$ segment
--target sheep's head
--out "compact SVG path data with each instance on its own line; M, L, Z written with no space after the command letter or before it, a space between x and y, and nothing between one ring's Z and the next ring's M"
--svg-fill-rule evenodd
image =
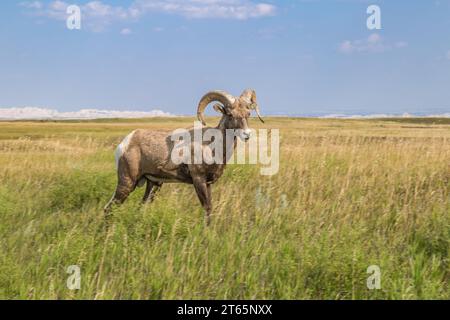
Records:
M220 102L214 105L214 110L223 114L221 122L226 129L232 129L239 130L239 135L241 139L247 141L250 137L251 131L248 125L248 119L251 115L251 111L254 109L261 122L265 123L260 114L259 107L257 103L255 90L247 89L242 93L240 97L235 97L223 91L212 91L203 96L199 104L197 114L199 119L203 125L207 125L204 118L204 112L207 106L212 102Z

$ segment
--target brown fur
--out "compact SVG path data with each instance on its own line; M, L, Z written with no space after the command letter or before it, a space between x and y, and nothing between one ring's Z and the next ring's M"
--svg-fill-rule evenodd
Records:
M112 198L105 208L105 213L109 213L113 204L122 204L140 183L147 183L146 189L143 200L144 203L152 201L156 193L165 182L185 183L193 184L201 204L206 212L206 221L209 225L212 210L211 187L222 175L228 159L225 151L223 164L172 164L170 158L175 143L171 140L170 132L166 132L140 129L135 131L129 143L126 151L120 158L118 164L118 184ZM240 97L236 99L234 104L230 106L215 105L214 109L223 114L217 129L221 130L224 138L226 129L248 129L248 118L252 109L256 102L256 96L253 90L246 90ZM194 138L193 129L190 129L191 137ZM236 137L232 143L236 146ZM210 128L203 127L203 132ZM210 143L204 142L204 146Z

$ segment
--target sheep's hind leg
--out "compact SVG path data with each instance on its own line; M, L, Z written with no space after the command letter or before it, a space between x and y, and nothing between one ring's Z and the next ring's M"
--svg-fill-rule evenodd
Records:
M154 198L156 194L160 189L162 185L162 183L160 183L152 182L151 180L147 179L147 183L145 193L143 198L142 201L145 204L153 202Z
M113 196L106 206L105 205L104 211L106 216L110 215L111 210L113 205L119 205L123 203L134 190L136 187L136 183L133 182L132 179L124 179L117 184L116 190Z

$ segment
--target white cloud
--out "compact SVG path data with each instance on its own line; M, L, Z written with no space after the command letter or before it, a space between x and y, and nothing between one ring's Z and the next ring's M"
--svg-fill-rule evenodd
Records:
M198 19L211 18L244 20L252 18L257 18L275 15L276 9L274 5L265 3L255 2L248 0L136 0L128 7L116 6L107 4L101 1L95 0L80 6L82 15L83 24L96 31L100 31L110 24L116 21L124 21L135 20L147 14L156 13L163 13L182 16L187 18ZM67 17L66 9L70 4L61 0L56 0L46 5L39 1L30 1L22 2L20 5L25 8L31 13L38 16L59 20L65 20Z
M129 9L135 11L137 15L152 12L162 12L170 14L180 15L189 18L212 18L235 19L245 20L251 18L256 18L274 15L276 10L276 6L265 3L257 3L247 0L135 0Z
M142 12L164 12L170 14L175 14L190 18L213 18L234 19L245 20L251 18L256 18L274 15L276 9L274 5L263 3L254 3L250 1L242 0L165 0L161 1L147 0L137 0L133 6Z
M359 53L365 52L372 53L378 53L393 49L394 48L398 48L398 49L406 47L408 44L403 41L399 41L392 45L388 43L377 33L372 33L367 39L361 40L355 40L353 41L347 40L343 42L339 45L339 52L346 54Z
M54 1L49 4L49 8L52 10L57 11L66 11L69 4L67 4L64 2L59 0L55 0L57 1Z
M127 28L125 28L121 30L120 34L123 35L128 35L132 34L132 33L131 29Z
M110 110L84 109L73 112L61 112L52 109L29 107L22 108L0 108L0 120L34 120L51 119L55 120L84 119L97 119L120 118L134 118L157 117L169 117L174 115L164 112L160 110L154 110L146 112L142 111L118 111Z
M92 1L80 6L81 12L82 26L93 31L102 31L114 21L125 21L133 19L133 13L129 10L120 6L113 6L106 4L101 1ZM60 0L56 0L45 5L41 3L37 5L32 2L22 2L20 6L27 8L30 13L36 16L45 17L51 19L64 21L69 17L66 11L70 3Z
M44 6L43 5L40 1L27 1L19 3L20 6L30 9L40 9Z

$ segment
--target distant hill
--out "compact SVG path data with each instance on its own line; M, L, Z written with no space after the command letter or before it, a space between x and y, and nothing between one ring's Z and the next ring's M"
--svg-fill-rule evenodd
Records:
M109 110L87 109L83 109L78 111L68 112L62 112L52 109L29 107L25 107L21 108L0 108L0 120L69 120L92 119L130 118L162 117L169 117L174 115L159 110L143 111L123 111Z

